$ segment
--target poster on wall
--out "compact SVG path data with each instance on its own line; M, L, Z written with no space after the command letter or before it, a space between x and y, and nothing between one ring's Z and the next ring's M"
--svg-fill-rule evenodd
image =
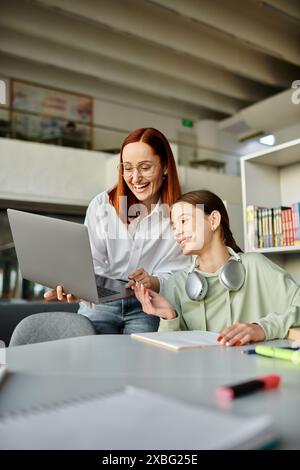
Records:
M11 106L12 112L12 124L13 136L17 138L74 147L92 148L93 101L92 97L54 89L31 83L18 80L12 80Z

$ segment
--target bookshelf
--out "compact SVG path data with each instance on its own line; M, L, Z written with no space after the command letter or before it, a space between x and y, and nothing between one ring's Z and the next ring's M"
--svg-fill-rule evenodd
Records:
M289 272L300 285L300 246L287 246L268 248L253 249L248 247L247 230L246 209L248 205L262 206L265 207L288 206L295 202L300 201L300 139L297 139L242 157L241 162L241 173L243 216L244 241L245 251L253 251L265 254L273 261L281 266Z

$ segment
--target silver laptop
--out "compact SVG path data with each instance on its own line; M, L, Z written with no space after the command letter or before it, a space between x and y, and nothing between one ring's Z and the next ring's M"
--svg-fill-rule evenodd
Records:
M7 211L21 273L24 278L51 288L62 285L66 293L71 293L82 299L95 303L105 303L133 296L133 290L125 287L126 281L109 279L95 274L94 270L87 226L81 224L20 211L9 209Z

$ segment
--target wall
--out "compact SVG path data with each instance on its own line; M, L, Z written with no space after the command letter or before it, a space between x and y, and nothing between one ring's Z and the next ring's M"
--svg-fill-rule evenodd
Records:
M276 142L276 144L279 144L283 143L299 138L300 132L300 125L299 123L292 126L275 131L274 134ZM300 104L298 105L294 105L299 107L299 111L300 109ZM299 117L300 119L300 114Z
M196 170L188 167L181 167L179 169L179 176L183 192L201 189L207 189L219 195L226 204L231 223L231 228L238 245L243 249L244 245L243 229L242 208L241 181L240 177L211 171Z
M99 150L110 150L118 147L128 131L138 127L153 126L165 133L170 140L177 141L181 134L185 136L184 140L188 143L193 142L203 146L220 148L221 153L208 152L201 150L200 158L213 158L226 160L226 171L236 175L237 158L232 155L245 155L266 148L255 141L239 143L236 135L218 129L219 122L208 119L208 113L190 105L174 100L163 99L133 90L115 86L95 78L46 65L41 65L18 58L12 58L0 52L1 74L0 78L11 77L31 81L84 94L90 94L94 99L94 122L98 125L124 130L124 132L114 132L107 130L96 130L94 134L95 147ZM278 143L284 142L299 136L300 124L274 132ZM181 163L186 164L196 156L195 150L181 145L179 151ZM181 121L183 117L189 118L195 122L194 128L189 129L182 126ZM6 111L0 109L0 118L6 116Z
M0 79L13 78L30 81L74 92L91 95L94 99L94 123L98 125L122 129L126 131L136 128L149 126L158 128L167 135L169 139L176 140L178 130L183 129L180 118L185 117L196 120L207 115L206 111L200 112L195 107L171 100L163 99L132 90L114 86L98 79L48 66L44 66L17 58L13 58L0 53L1 73ZM114 135L120 141L123 135L119 133L112 134L108 132L95 132L95 139L96 147L101 149L111 147Z
M46 202L84 205L88 203L94 195L104 190L106 186L105 163L111 156L103 153L85 150L62 147L0 138L0 198L7 199L28 200Z
M116 184L117 174L118 156L92 151L82 150L16 140L0 139L0 198L70 204L87 205L94 195ZM201 188L211 190L218 193L227 203L228 210L232 219L232 226L238 242L242 244L241 188L239 177L213 172L201 171L179 165L178 170L183 192ZM176 157L176 145L172 147Z

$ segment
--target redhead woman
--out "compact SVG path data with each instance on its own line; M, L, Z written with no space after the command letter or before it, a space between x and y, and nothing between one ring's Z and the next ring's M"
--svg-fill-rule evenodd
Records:
M168 141L160 131L152 128L140 128L129 134L122 144L118 169L118 183L113 189L98 194L90 203L86 214L85 223L88 228L95 272L113 279L127 280L129 288L137 281L155 292L159 292L171 272L180 269L188 263L172 235L168 210L181 193L174 157ZM91 306L82 301L78 313L88 317L93 323L98 334L111 334L156 331L159 323L159 317L147 315L143 312L139 301L133 296L127 299ZM56 290L49 291L45 295L46 300L66 300L70 302L79 301L70 293L64 293L63 286L58 286Z
M204 190L192 192L182 195L172 207L171 216L176 240L185 256L194 255L194 262L188 267L182 266L181 270L170 277L163 289L163 295L156 293L139 282L134 287L136 295L142 304L144 312L160 318L160 331L194 330L205 330L218 332L220 343L226 345L243 345L248 343L286 337L290 327L300 323L300 288L288 273L259 253L243 253L236 243L230 229L229 218L222 200L216 195Z

